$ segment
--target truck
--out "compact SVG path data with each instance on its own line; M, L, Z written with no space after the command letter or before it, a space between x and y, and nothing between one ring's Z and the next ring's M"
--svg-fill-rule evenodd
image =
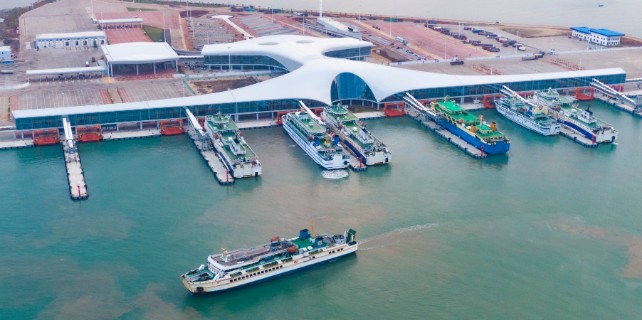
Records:
M456 55L455 58L454 56L450 62L450 65L464 65L464 61L459 59Z

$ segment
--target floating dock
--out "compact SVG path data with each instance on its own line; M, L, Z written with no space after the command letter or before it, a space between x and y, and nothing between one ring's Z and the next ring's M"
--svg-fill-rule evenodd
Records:
M65 166L67 174L71 200L83 200L88 198L88 193L80 158L74 139L71 127L65 116L63 119L63 126L65 139L62 143L65 160Z
M642 117L642 110L637 109L627 104L621 102L608 96L599 97L597 96L596 95L595 99L626 112L630 113L635 116L640 117Z
M341 142L342 148L350 154L349 165L348 165L353 171L358 172L362 172L367 170L368 166L360 160L358 155L355 154L353 150L348 147L345 143Z
M560 134L566 137L583 146L590 148L596 148L599 144L587 138L583 135L578 133L578 132L567 126L562 124L560 130Z
M211 141L202 127L192 113L186 108L185 110L188 116L188 123L187 132L204 160L216 178L219 184L224 185L230 185L236 181L225 165L223 161L215 151Z

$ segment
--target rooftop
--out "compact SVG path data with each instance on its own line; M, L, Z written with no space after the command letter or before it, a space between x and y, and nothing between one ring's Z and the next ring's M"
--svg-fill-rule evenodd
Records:
M123 43L111 45L105 45L101 46L103 52L108 63L117 64L128 64L151 63L174 61L178 60L179 58L175 51L165 42L132 42L130 43Z
M120 19L100 19L96 21L100 24L109 24L128 23L142 23L144 19L140 18L122 18Z
M102 37L106 37L105 31L89 31L87 32L63 33L55 33L39 34L36 36L36 40L59 39L66 39L85 38Z
M572 27L569 29L576 31L587 34L592 33L594 33L609 37L611 37L624 36L625 34L608 29L594 29L589 27L583 26L581 27Z

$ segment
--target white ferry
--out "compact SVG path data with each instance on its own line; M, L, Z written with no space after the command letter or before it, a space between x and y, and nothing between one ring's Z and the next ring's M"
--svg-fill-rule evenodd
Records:
M261 164L257 156L244 139L242 133L229 115L223 115L219 114L214 116L207 116L204 127L213 144L216 151L222 158L226 166L234 178L238 178L253 177L261 175L262 171Z
M325 123L301 102L302 111L292 112L283 116L283 127L291 138L318 164L326 169L343 169L347 167L349 163L350 156L344 152L343 148L339 143L339 136L331 137Z
M322 263L335 260L357 251L359 245L355 239L356 231L351 229L343 234L330 236L325 234L319 235L312 235L306 228L299 232L299 237L288 239L273 237L270 242L254 248L237 250L229 252L225 248L221 254L207 256L207 264L181 275L181 279L186 288L193 293L217 292L238 287L273 278L291 272L296 271Z
M496 108L499 113L510 120L526 128L546 136L555 135L559 133L561 128L560 124L549 115L547 107L538 106L525 103L523 100L517 97L509 96L505 96L495 101Z
M379 140L367 130L365 124L358 119L346 106L337 105L335 106L329 106L325 108L321 115L322 119L328 124L347 146L367 165L389 164L391 158L391 153L384 143Z
M616 141L618 137L618 131L611 125L596 118L590 108L582 109L576 104L574 99L562 96L555 89L548 89L548 90L536 92L532 99L535 102L545 105L549 108L551 115L563 124L596 143L612 143Z

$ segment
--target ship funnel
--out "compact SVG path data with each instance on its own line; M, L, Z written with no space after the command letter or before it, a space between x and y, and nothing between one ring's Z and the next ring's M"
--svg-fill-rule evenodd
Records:
M309 230L307 229L301 229L299 233L299 239L304 240L309 238L310 236Z
M352 229L349 229L348 234L347 232L346 242L351 245L355 243L355 241L356 231Z

